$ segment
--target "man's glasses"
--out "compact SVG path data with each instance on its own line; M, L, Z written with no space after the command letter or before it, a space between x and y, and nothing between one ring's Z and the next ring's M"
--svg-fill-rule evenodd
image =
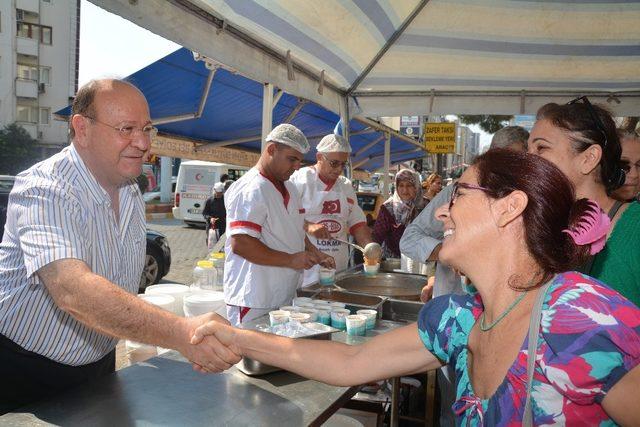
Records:
M343 169L345 168L349 165L349 161L344 161L332 160L328 159L326 155L323 155L324 159L328 162L330 167L334 169L341 168L339 169Z
M449 211L455 203L459 195L459 190L460 188L472 190L479 190L489 194L493 192L493 191L485 187L469 184L456 182L454 185L449 204Z
M100 121L93 117L87 116L82 116L93 121L99 124L101 124L117 131L121 137L128 140L132 140L136 133L140 132L145 138L151 139L156 136L158 131L157 128L149 124L141 128L135 126L129 125L114 126Z
M606 148L608 141L607 136L604 125L602 121L598 115L595 109L586 96L582 96L572 100L567 103L567 105L572 105L576 104L581 103L586 106L586 108L590 115L594 124L598 130L602 133L604 140L601 147Z

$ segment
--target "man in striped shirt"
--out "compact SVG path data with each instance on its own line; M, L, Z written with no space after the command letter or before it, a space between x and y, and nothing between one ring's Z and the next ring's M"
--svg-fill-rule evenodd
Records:
M80 89L73 104L70 125L71 145L52 157L19 174L9 199L6 231L0 247L0 414L64 389L114 371L116 337L176 349L204 371L221 371L240 359L216 341L211 341L202 346L189 344L193 329L210 319L222 320L213 314L194 318L181 318L136 298L145 252L145 229L144 204L135 180L148 153L155 129L151 124L148 106L141 92L129 83L116 80L92 81Z

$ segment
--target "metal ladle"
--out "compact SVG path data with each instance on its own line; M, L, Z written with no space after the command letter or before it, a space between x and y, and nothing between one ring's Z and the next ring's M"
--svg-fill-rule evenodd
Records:
M382 251L379 244L374 242L369 243L363 248L356 244L341 239L333 238L332 239L345 244L352 246L362 252L366 258L381 260Z

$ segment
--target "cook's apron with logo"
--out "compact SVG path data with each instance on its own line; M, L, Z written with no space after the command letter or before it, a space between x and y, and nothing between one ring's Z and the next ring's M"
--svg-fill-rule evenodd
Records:
M336 185L331 190L310 192L306 193L303 198L302 203L306 213L307 222L322 224L326 227L333 237L343 240L347 240L349 235L348 222L350 208L346 196L343 192L333 190L340 187ZM331 239L318 239L312 235L308 235L309 240L320 250L334 258L336 265L336 271L339 272L347 268L349 254L347 245ZM310 269L304 271L303 286L307 286L318 280L320 266L316 265Z

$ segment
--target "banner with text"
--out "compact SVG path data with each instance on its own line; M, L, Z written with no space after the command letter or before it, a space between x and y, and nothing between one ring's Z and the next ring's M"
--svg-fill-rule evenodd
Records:
M427 152L431 153L440 154L453 153L455 152L456 138L456 123L425 123L424 128L424 139Z

